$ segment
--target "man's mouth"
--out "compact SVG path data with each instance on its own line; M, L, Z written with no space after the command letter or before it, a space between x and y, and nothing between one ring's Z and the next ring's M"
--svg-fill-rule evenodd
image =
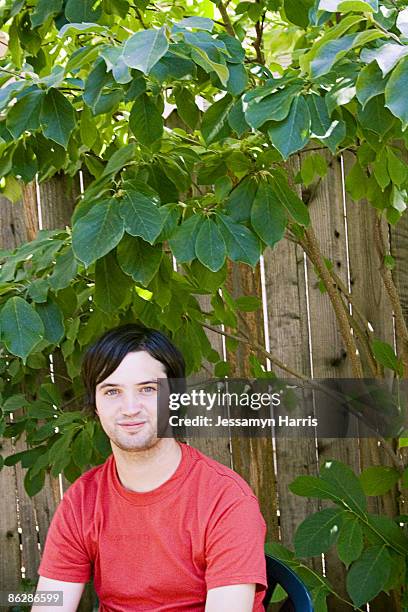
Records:
M143 426L145 423L145 421L137 421L133 422L120 423L118 424L122 427L129 428L137 428Z

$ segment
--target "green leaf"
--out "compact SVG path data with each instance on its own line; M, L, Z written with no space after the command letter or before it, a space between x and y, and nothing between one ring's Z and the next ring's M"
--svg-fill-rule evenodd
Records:
M37 304L35 308L41 318L44 328L44 337L50 344L58 344L65 334L63 314L57 304L53 300L49 300L44 304Z
M184 263L192 261L196 256L195 249L195 245L197 237L203 218L198 215L193 215L179 226L177 228L169 240L169 244L174 256L178 263Z
M32 476L31 467L27 472L24 478L24 487L28 495L32 497L38 493L43 488L45 480L45 470L43 469L34 476Z
M402 375L401 372L401 364L396 355L393 349L390 344L381 341L377 339L373 339L372 344L372 348L374 356L379 363L384 366Z
M18 100L8 113L6 121L7 127L16 140L22 135L24 131L36 131L40 126L40 110L44 95L44 91L40 90L34 90Z
M95 270L95 283L94 302L99 309L108 314L115 313L122 305L129 294L129 290L132 284L130 278L123 273L117 262L115 253L113 250L103 257L97 260Z
M149 147L162 137L163 129L163 119L159 110L150 97L146 94L141 94L136 100L133 105L129 118L129 126L136 138L141 144Z
M302 89L302 84L296 84L279 90L276 92L259 100L258 98L252 98L248 104L245 114L246 121L252 128L259 128L267 121L271 120L278 121L285 119L288 115L293 101Z
M300 496L322 499L330 499L338 504L340 500L336 487L329 482L317 477L305 475L296 478L289 486L290 491Z
M206 17L201 17L195 16L193 17L187 17L178 22L177 25L181 27L198 29L205 30L211 32L214 27L214 22L210 19Z
M41 319L33 307L20 297L16 296L8 299L0 313L0 324L1 340L12 354L21 357L24 363L34 348L44 337L44 327Z
M119 213L119 202L114 199L108 199L92 206L91 210L85 215L79 218L74 224L72 232L72 247L76 257L88 267L93 262L106 254L116 246L123 236L124 230L124 223Z
M120 203L120 215L123 219L126 232L134 236L139 236L152 245L161 232L163 227L163 222L159 212L159 208L157 205L157 197L142 191L142 187L135 182L126 184L126 193Z
M360 476L360 479L365 495L382 495L388 491L397 483L400 476L399 472L394 468L387 466L370 466L363 471Z
M263 241L269 246L273 246L284 237L287 221L287 217L284 209L271 184L265 181L261 181L258 187L257 193L252 205L251 214L251 223L253 228Z
M243 102L242 97L233 104L228 114L228 123L238 136L242 136L250 127L246 122L245 115L243 109Z
M75 436L72 446L71 451L73 460L78 467L82 467L86 466L91 462L93 446L93 441L85 427Z
M202 223L197 235L195 249L197 257L201 263L212 271L217 272L224 264L226 256L226 246L222 235L219 228L213 220L207 218Z
M285 120L270 126L268 130L268 134L271 141L274 146L282 155L286 160L291 154L304 147L308 141L310 133L310 116L308 107L303 96L298 96L293 102L289 113Z
M308 210L304 203L290 187L285 176L283 174L276 172L273 176L273 178L270 184L274 193L280 204L284 207L295 222L306 227L310 225L310 218Z
M387 147L387 164L388 172L393 183L394 183L399 187L405 182L407 178L408 172L406 164L402 161L397 156L393 151L391 147Z
M378 95L383 94L385 90L386 82L378 65L376 62L372 62L364 67L360 72L356 82L356 96L363 108L372 98Z
M408 110L404 94L408 86L408 58L404 57L398 64L391 75L385 89L385 106L390 109L391 112L402 121L403 125L406 126L408 122Z
M243 63L228 63L228 67L229 77L227 83L227 90L231 95L236 96L240 95L245 89L247 85L248 81L248 76L245 67Z
M258 187L258 184L255 177L247 176L233 189L228 198L226 205L226 209L230 217L237 222L246 221L250 219L252 205L256 195Z
M295 534L294 541L295 553L297 557L305 557L316 556L327 551L337 540L342 523L344 511L334 508L328 508L313 514L305 519L298 527Z
M367 502L361 485L359 480L350 467L340 462L334 460L326 461L320 472L320 477L327 482L337 488L338 495L347 506L352 510L360 514L366 511Z
M226 87L228 83L229 75L229 70L224 64L216 62L211 60L208 54L201 48L192 46L191 55L191 59L197 64L203 68L207 73L215 72L222 84Z
M175 99L177 107L177 111L181 118L187 126L194 130L199 120L200 112L198 108L195 103L195 98L191 92L188 88L176 88L174 92Z
M289 21L305 29L309 23L309 9L314 6L314 0L284 0L284 8L285 14Z
M337 543L337 549L340 560L347 566L352 562L359 558L363 550L364 543L363 538L363 532L359 520L351 515L344 518L340 531Z
M39 27L41 25L51 16L58 14L61 10L63 5L63 0L38 0L36 5L30 16L31 24L33 28Z
M227 121L229 112L233 103L232 97L228 94L209 107L203 116L201 126L201 131L204 139L207 145L219 140L228 136L230 132L230 128Z
M65 15L68 21L77 23L90 22L97 22L103 12L100 5L96 9L92 9L95 4L94 0L82 0L79 2L76 0L68 0L65 6Z
M408 47L394 42L384 44L380 47L375 49L364 49L361 53L361 59L367 62L371 62L375 60L378 64L384 77L393 69L400 60L402 58L408 54Z
M71 134L75 126L75 113L74 108L71 103L61 92L52 87L45 95L43 99L40 116L40 120L43 130L44 136L66 148Z
M169 46L164 27L157 29L150 29L137 32L130 37L125 43L123 51L123 58L126 64L130 67L139 70L145 74L148 75L152 69L167 51Z
M331 40L319 47L311 63L311 72L313 79L322 76L330 71L335 62L347 53L353 46L357 34L353 33L354 34L348 34L342 37Z
M248 264L254 267L259 260L261 252L259 242L254 234L248 228L241 224L235 222L226 215L220 214L217 218L218 224L226 245L228 255L232 261L240 261Z
M332 122L329 116L325 99L321 96L312 94L305 97L308 106L311 119L311 135L319 138L323 138L327 135L332 124Z
M361 166L357 161L348 174L346 180L346 188L348 192L351 196L353 200L357 201L365 197L367 192L367 184L368 178Z
M377 594L381 592L389 577L391 561L390 557L385 545L377 545L366 549L362 554L359 559L352 564L347 576L347 590L353 602L357 606L361 606L367 602L372 600Z
M69 245L56 255L55 262L51 276L47 279L50 286L56 291L64 288L68 286L70 282L77 274L78 264L76 260L71 246Z
M128 275L132 277L135 282L140 283L144 286L148 285L158 272L162 260L163 252L161 246L152 246L147 242L139 238L135 238L126 234L118 246L117 253L118 262L122 270Z
M250 312L255 311L262 308L262 301L255 296L239 296L235 301L237 309L243 312Z
M378 95L365 104L364 109L359 109L357 115L359 121L362 127L373 132L379 136L381 140L389 129L391 128L394 122L394 118L388 109L384 105L384 95Z

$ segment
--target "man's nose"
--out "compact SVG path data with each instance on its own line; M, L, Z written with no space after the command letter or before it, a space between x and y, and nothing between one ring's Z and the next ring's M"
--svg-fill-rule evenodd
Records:
M143 407L143 397L139 392L135 391L131 391L131 392L124 394L123 399L122 408L122 412L127 415L134 415L139 413Z

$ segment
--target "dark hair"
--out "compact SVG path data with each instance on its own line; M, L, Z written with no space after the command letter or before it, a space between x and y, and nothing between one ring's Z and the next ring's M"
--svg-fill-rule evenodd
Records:
M178 383L184 386L185 370L185 362L182 354L166 335L155 329L144 327L134 322L116 327L106 332L93 344L86 351L82 363L81 374L86 392L86 401L88 408L95 410L95 398L96 386L110 375L117 368L128 353L138 351L145 351L165 366L166 374L169 379L183 379ZM170 381L170 391L173 392L172 381Z

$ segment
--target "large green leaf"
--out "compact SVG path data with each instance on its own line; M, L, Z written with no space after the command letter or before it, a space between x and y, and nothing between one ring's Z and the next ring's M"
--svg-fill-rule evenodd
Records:
M15 138L19 138L24 131L34 131L40 127L40 111L43 98L45 94L43 90L34 90L23 97L12 107L7 115L7 127Z
M372 342L372 346L374 355L378 362L382 365L390 369L400 373L401 366L392 346L387 343L374 338Z
M43 130L44 135L51 140L61 145L66 149L71 134L75 126L75 113L74 108L69 100L58 89L52 88L45 94L43 99L40 116L40 120Z
M213 272L217 272L224 264L226 256L226 247L225 242L219 228L213 220L207 217L202 223L197 235L195 249L197 257L201 263Z
M320 555L328 550L337 540L344 516L344 511L336 508L327 508L308 517L300 524L296 531L294 539L295 554L299 557L307 557Z
M340 462L334 460L326 461L320 472L321 478L337 488L338 494L345 504L352 510L360 514L366 512L367 502L361 484L358 478L348 466Z
M387 106L395 116L399 118L405 126L408 124L408 108L405 94L408 87L408 57L404 57L393 71L385 88L385 106Z
M385 107L383 94L374 97L367 102L363 109L359 109L357 115L360 123L364 128L373 132L379 136L381 140L389 129L391 128L395 120L390 111Z
M78 0L67 0L65 7L65 15L68 21L72 23L96 23L102 14L101 5L94 9L93 7L95 4L94 0L81 0L79 3Z
M226 203L226 209L230 217L236 222L246 221L250 219L252 204L256 195L258 187L258 183L254 177L248 176L243 179L231 192Z
M30 16L31 23L33 28L35 28L43 24L49 16L54 15L60 12L63 5L63 0L38 0L36 5Z
M150 29L137 32L130 37L125 43L123 53L124 62L130 67L139 70L147 75L164 54L167 52L169 45L165 34L165 30L163 27L159 29Z
M50 344L58 344L63 337L65 332L63 315L60 309L56 303L49 299L46 303L37 304L35 308L43 323L44 329L44 337Z
M134 281L140 283L146 287L156 274L159 268L162 259L163 253L161 246L152 246L147 242L139 238L125 235L118 247L117 251L118 261L121 268L126 274L132 277Z
M231 260L246 263L254 267L259 259L261 253L259 240L256 237L248 228L241 224L235 222L228 216L221 214L217 217L218 224L226 245L227 253Z
M289 486L290 491L301 496L322 499L330 499L336 502L340 501L339 495L336 487L330 483L318 477L304 475L296 478Z
M133 105L129 118L129 126L135 136L140 143L146 146L150 146L155 142L161 138L163 131L163 119L159 110L150 97L146 94L141 94L136 100Z
M139 187L137 183L127 183L126 192L120 204L120 214L124 222L126 232L134 236L140 236L152 245L161 232L163 227L163 221L160 215L157 200L154 196L150 195L143 191L141 186Z
M352 515L349 516L345 515L343 519L343 523L340 529L337 545L337 549L340 560L348 566L352 562L359 558L362 552L364 543L363 538L363 531L359 519L358 519Z
M122 237L124 232L124 223L119 213L119 204L118 200L112 199L108 199L92 206L91 210L74 224L72 232L72 242L73 250L77 258L84 263L87 267L93 262L109 252L116 246Z
M292 219L299 224L307 227L310 223L309 211L304 203L290 187L285 176L283 174L276 172L273 176L273 178L270 184L274 192L276 197L287 211Z
M284 0L284 3L283 3L285 14L289 21L305 29L309 23L309 12L310 8L314 6L315 3L314 0Z
M44 327L40 317L32 306L19 296L15 296L7 300L0 313L0 324L1 340L12 354L21 357L25 363L27 357L36 345L43 339L44 333Z
M253 228L263 241L269 246L273 246L284 237L287 221L287 216L278 197L270 184L265 181L261 181L258 187L257 193L252 205L251 214L251 223Z
M347 576L347 590L353 602L357 606L361 606L367 602L372 600L377 594L381 592L389 577L391 562L389 554L385 545L377 545L368 548L363 552L359 559L352 564Z
M174 256L178 263L184 263L192 261L196 257L195 248L196 239L203 219L198 215L193 215L179 226L172 235L169 240L169 244Z
M233 98L228 94L216 102L212 106L207 109L202 118L201 131L204 139L207 144L210 144L215 141L220 140L228 136L230 132L230 128L228 122L228 115L233 103Z
M344 55L348 51L352 48L357 34L353 33L354 34L348 34L340 38L330 40L319 48L311 63L311 73L314 78L322 76L330 71L334 63Z
M108 314L115 313L122 305L126 298L129 294L129 290L132 284L131 279L123 273L117 262L114 249L102 258L97 260L95 270L95 283L94 302L99 309Z
M360 481L366 495L382 495L391 489L398 482L400 475L396 469L390 466L381 466L370 466L363 471L360 476Z
M324 97L314 94L306 96L306 101L308 106L311 119L311 136L315 136L319 138L324 138L328 133L332 123L328 113L326 102Z
M291 154L304 147L309 138L310 130L310 115L308 107L303 96L298 96L293 102L289 113L285 120L271 125L268 130L269 137L272 143L282 155L286 160Z
M253 98L248 104L245 114L246 121L252 128L258 128L264 124L267 120L281 121L286 118L289 113L293 101L302 88L302 84L297 84L282 89L268 96L264 97L260 100Z
M189 89L185 88L176 88L174 91L175 98L177 107L177 111L181 118L191 129L195 128L199 120L200 112L195 102L195 98Z
M363 49L361 53L361 58L368 63L375 60L378 64L382 72L384 77L393 69L400 60L408 54L408 46L393 42L387 43L376 49Z
M380 69L376 62L372 62L364 67L359 74L356 83L356 95L363 108L372 98L380 94L384 93L387 80L384 79Z
M49 284L54 290L58 290L68 286L71 280L75 277L78 268L78 264L76 260L71 246L67 246L64 250L57 254L54 267L51 275L48 279Z
M76 436L72 444L72 450L71 448L73 462L74 461L78 467L82 467L86 466L91 462L93 446L93 440L90 436L88 428L84 427Z

